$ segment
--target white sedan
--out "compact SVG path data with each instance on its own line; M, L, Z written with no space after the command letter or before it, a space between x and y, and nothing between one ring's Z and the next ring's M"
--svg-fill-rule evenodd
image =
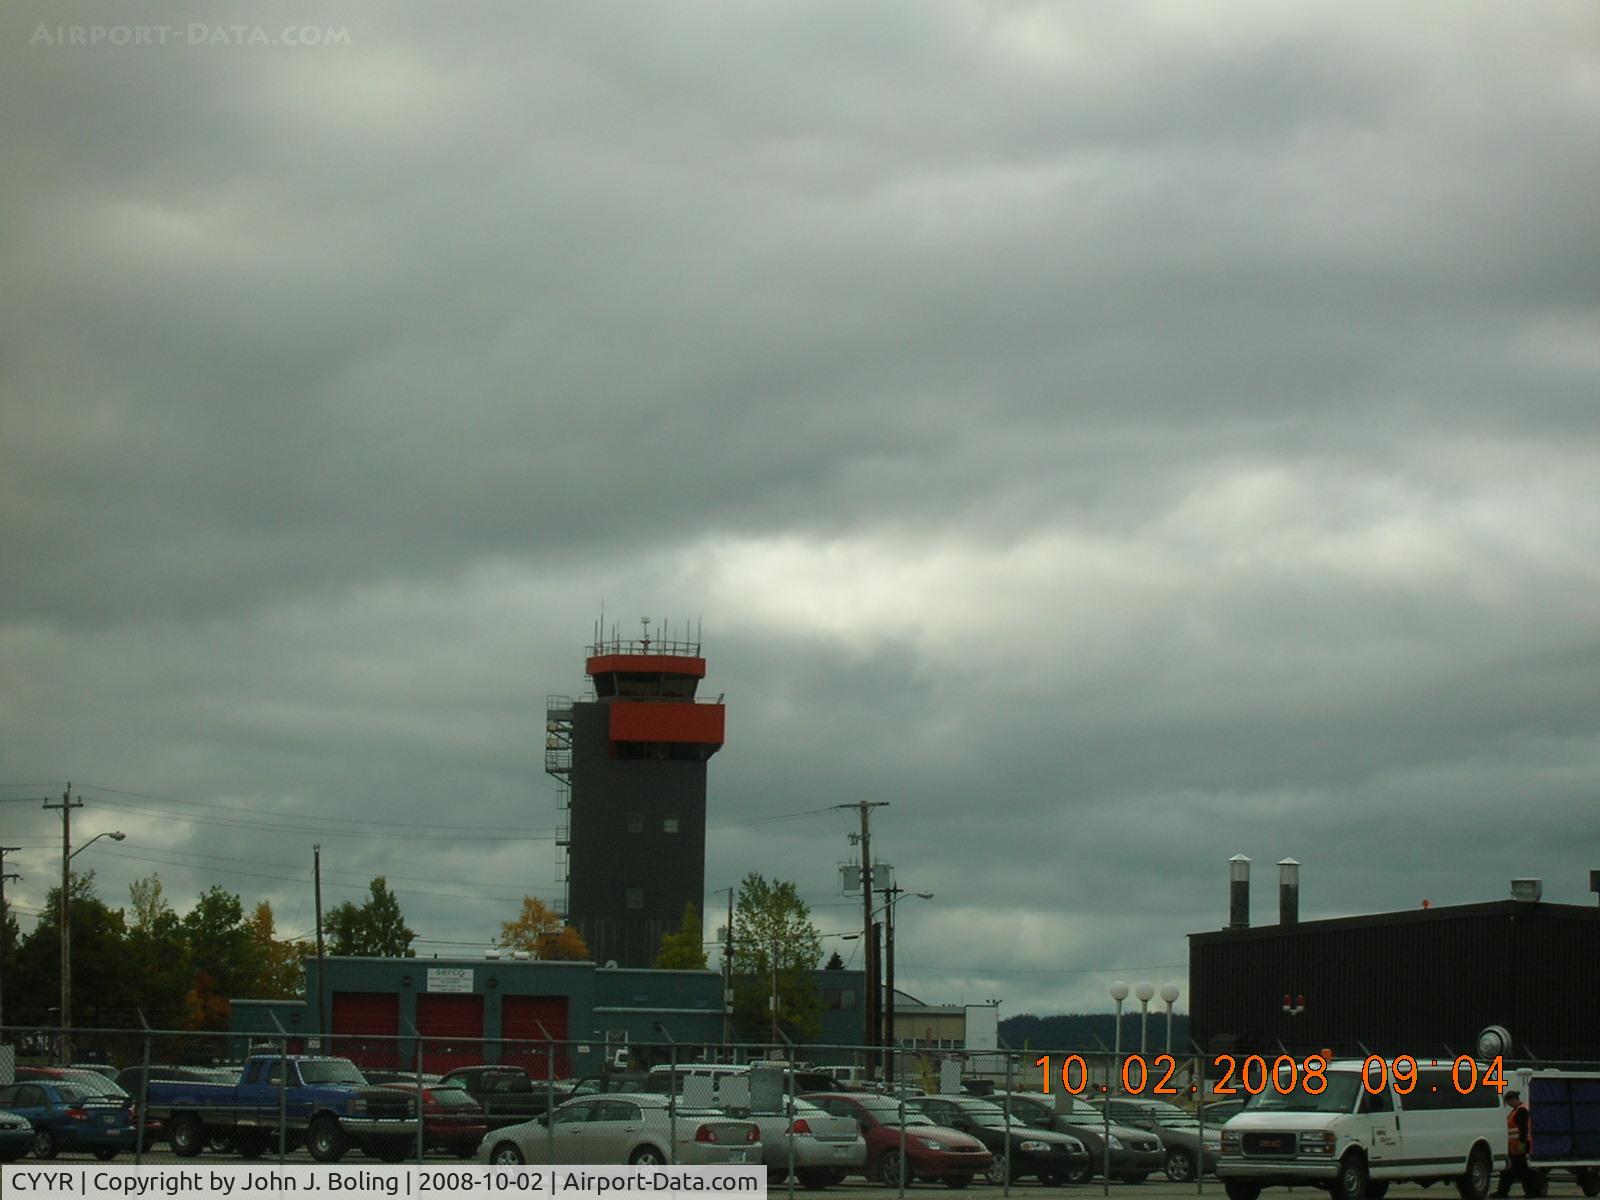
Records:
M580 1097L559 1105L545 1117L491 1131L479 1145L478 1160L498 1164L659 1165L675 1161L669 1151L676 1133L677 1165L757 1164L762 1161L763 1150L757 1126L749 1120L734 1119L718 1111L678 1107L674 1114L667 1096L648 1092Z

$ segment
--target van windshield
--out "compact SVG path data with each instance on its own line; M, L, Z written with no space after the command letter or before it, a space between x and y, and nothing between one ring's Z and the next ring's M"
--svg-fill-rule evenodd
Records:
M1289 1112L1348 1113L1354 1110L1356 1097L1362 1086L1359 1074L1347 1072L1327 1073L1325 1088L1316 1094L1305 1091L1305 1077L1298 1079L1295 1087L1285 1094L1277 1090L1276 1086L1270 1087L1247 1102L1244 1112Z

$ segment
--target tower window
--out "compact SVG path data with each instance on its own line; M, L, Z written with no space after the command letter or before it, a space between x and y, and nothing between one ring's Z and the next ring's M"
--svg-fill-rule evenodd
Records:
M675 834L679 832L679 818L675 816L670 816L663 819L663 832L667 834Z
M627 831L630 833L640 833L644 832L645 826L645 819L643 813L639 812L631 812L627 814Z
M642 888L628 886L625 890L625 908L632 910L642 910L644 906L644 893Z

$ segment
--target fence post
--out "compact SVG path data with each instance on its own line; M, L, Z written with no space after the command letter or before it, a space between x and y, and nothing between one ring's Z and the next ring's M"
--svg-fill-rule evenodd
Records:
M138 1127L136 1132L135 1163L141 1164L145 1147L145 1131L148 1109L149 1075L151 1059L151 1036L150 1027L141 1008L137 1013L144 1031L141 1078L139 1100L136 1116Z
M669 1162L675 1167L678 1149L676 1099L679 1080L676 1068L676 1045L674 1041L669 1048L669 1062L670 1066L668 1094L669 1125L670 1129L669 1138L671 1144L669 1152Z
M795 1100L795 1070L791 1051L790 1060L787 1065L788 1087L788 1115L789 1127L787 1139L788 1181L788 1196L793 1199L795 1187L795 1143L794 1124L798 1117Z
M899 1196L904 1198L908 1171L906 1157L907 1152L906 1111L906 1086L903 1070L900 1077L899 1097Z
M1205 1064L1203 1055L1197 1055L1195 1073L1197 1077L1196 1089L1199 1125L1199 1146L1197 1154L1196 1175L1196 1195L1203 1195L1203 1183L1205 1175L1205 1111L1206 1089L1204 1070Z
M1111 1075L1112 1067L1108 1065L1106 1069L1106 1078L1102 1098L1103 1130L1102 1129L1103 1148L1102 1194L1109 1197L1110 1167L1110 1157L1109 1144L1111 1136L1109 1130L1109 1111ZM1108 1057L1105 1061L1110 1064L1113 1060Z
M1005 1122L1005 1154L1003 1164L1003 1195L1009 1197L1011 1188L1013 1147L1010 1116L1011 1112L1009 1096L1013 1086L1013 1060L1010 1051L1005 1051L1006 1073L1006 1102L1003 1110Z
M417 1131L415 1141L416 1159L420 1166L425 1153L424 1126L424 1111L425 1107L423 1074L424 1046L420 1031L416 1024L407 1018L407 1025L411 1029L414 1040L415 1052L416 1108Z
M276 1014L269 1010L269 1014L280 1035L280 1075L278 1093L278 1160L280 1164L285 1161L287 1153L287 1118L288 1036Z

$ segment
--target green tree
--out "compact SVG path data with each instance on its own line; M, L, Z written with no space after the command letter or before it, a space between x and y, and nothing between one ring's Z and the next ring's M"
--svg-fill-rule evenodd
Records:
M221 996L248 996L257 973L250 933L245 925L242 900L239 895L215 885L201 895L194 907L180 921L180 932L188 948L190 973L203 972L208 976L211 991Z
M379 876L371 880L369 899L360 906L348 901L336 906L324 915L324 931L329 939L329 953L333 955L380 957L415 957L411 945L417 934L406 925L397 899L388 888L385 877Z
M654 966L659 969L707 969L707 957L703 944L703 937L700 915L693 901L687 903L677 932L664 936Z
M130 979L123 963L126 929L122 912L108 908L95 894L93 872L73 875L70 882L72 946L73 1020L75 1025L135 1023ZM60 955L59 905L60 888L50 888L34 930L21 942L15 960L7 959L7 1025L18 1022L52 1025L59 1023Z
M832 953L824 967L825 970L838 971L845 969L845 963L839 952L835 949Z
M289 999L301 995L304 989L303 968L305 948L293 942L277 939L274 914L270 902L260 901L244 924L250 943L254 978L249 992L252 997L264 999Z
M182 1024L184 999L192 976L189 966L190 952L178 917L164 897L162 884L157 874L130 883L130 904L132 919L125 942L125 967L131 981L132 1004L156 1028L173 1028Z
M752 1036L771 1027L769 1000L776 991L778 1024L787 1036L814 1036L821 1030L821 1000L811 976L822 956L821 939L792 881L768 881L753 871L741 884L736 907L733 960L735 1021Z

